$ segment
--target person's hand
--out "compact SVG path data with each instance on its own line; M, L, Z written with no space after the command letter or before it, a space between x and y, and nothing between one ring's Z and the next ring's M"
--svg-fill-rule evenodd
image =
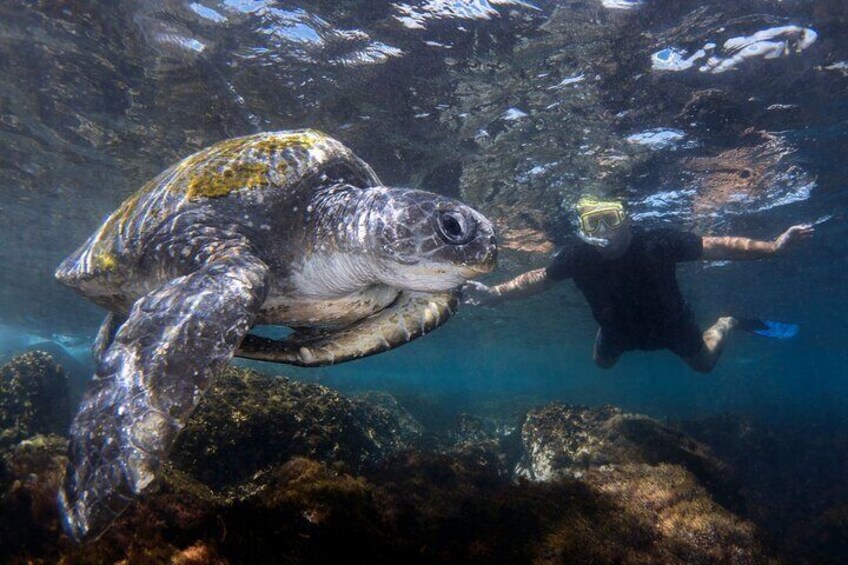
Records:
M774 241L774 250L775 254L782 254L804 240L810 239L813 235L815 230L811 225L797 225L789 228Z
M495 295L492 291L491 287L477 281L469 280L461 287L461 303L476 306L487 305L494 301Z

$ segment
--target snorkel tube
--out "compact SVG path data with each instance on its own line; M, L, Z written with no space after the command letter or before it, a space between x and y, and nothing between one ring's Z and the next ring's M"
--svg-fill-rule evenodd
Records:
M589 234L584 233L582 229L578 228L577 231L577 236L585 242L593 246L605 248L610 246L611 244L610 240L605 238L600 238L587 235Z

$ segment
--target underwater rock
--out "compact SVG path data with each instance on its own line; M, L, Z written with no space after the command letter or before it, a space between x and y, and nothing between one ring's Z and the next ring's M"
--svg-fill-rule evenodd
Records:
M68 377L69 387L71 391L71 397L72 405L79 401L79 398L74 399L74 388L87 383L90 377L94 374L96 367L93 357L90 353L90 349L86 348L85 355L78 359L77 357L62 345L54 341L42 341L28 346L20 353L38 351L49 354L57 364L61 365Z
M224 565L228 562L217 555L217 551L210 545L199 542L172 555L169 562L173 565Z
M610 496L625 514L650 528L655 545L649 562L699 564L726 563L765 563L759 531L753 523L734 514L716 502L708 491L695 477L682 466L663 463L656 465L628 463L589 470L584 480L600 492Z
M829 508L810 522L801 522L796 530L792 530L791 541L793 553L803 556L814 556L817 563L843 563L848 552L848 503L844 498L841 502Z
M549 481L558 479L579 477L591 465L597 466L609 463L610 455L604 441L609 434L604 428L611 417L620 414L620 410L613 407L605 407L599 410L577 409L560 405L550 405L543 408L534 410L529 413L522 427L522 438L527 459L520 463L516 470L516 475L538 481Z
M11 556L18 554L54 555L58 549L57 542L61 532L56 501L56 493L63 479L66 460L67 440L55 435L38 435L8 448L0 458L0 562L7 563L13 560Z
M590 470L628 464L644 464L648 465L671 464L681 466L709 490L711 494L728 507L736 509L743 507L739 492L739 482L734 470L713 455L709 448L681 432L663 425L644 415L624 413L621 409L611 406L594 409L555 403L530 411L520 431L525 454L515 467L515 475L537 481L549 481L567 478L581 478Z
M455 424L450 431L451 438L455 444L484 442L494 437L494 427L491 422L486 422L482 418L466 413L460 413L456 418Z
M164 467L159 491L140 498L102 537L77 547L60 535L54 497L63 470L65 441L52 435L17 444L3 459L0 536L17 536L11 545L0 539L0 560L31 561L154 563L303 563L334 562L603 563L764 563L755 527L716 503L691 469L708 457L694 441L645 417L625 414L612 406L594 410L552 405L531 411L521 432L504 435L492 422L465 413L456 419L451 445L435 451L404 447L404 438L421 433L421 427L387 394L366 394L372 404L349 400L326 388L229 367L186 427L169 464ZM561 480L516 481L512 471L521 452L521 440L537 442L535 474L542 469L542 454L560 450L559 466L548 461L546 469ZM581 467L583 475L576 480L563 469Z
M459 448L443 454L406 453L395 457L380 470L377 495L390 510L399 540L427 540L420 553L428 562L526 563L766 563L756 527L717 504L695 476L680 465L627 463L590 469L582 478L543 482L509 481L498 462L499 449L486 449L482 442L477 452Z
M251 479L259 472L297 456L311 457L328 463L335 463L357 472L375 463L388 454L406 447L417 433L414 424L399 418L387 410L349 399L326 387L294 381L284 377L270 377L248 370L229 367L217 379L177 440L171 458L175 467L213 489L232 487Z
M697 440L706 444L725 461L733 466L744 486L740 491L745 503L746 516L767 533L770 545L778 550L788 563L841 563L848 550L848 476L845 472L848 455L848 431L844 423L834 424L824 430L817 424L804 418L779 422L760 422L729 414L725 414L680 423L680 427Z
M515 470L518 476L541 482L556 482L574 478L596 491L610 496L610 500L629 518L649 530L655 545L650 562L707 563L725 562L742 563L758 562L762 553L760 535L754 524L734 514L732 510L742 506L738 496L739 485L729 468L713 456L707 448L684 434L642 415L628 414L612 406L594 409L552 404L530 412L522 429L525 457Z
M384 411L397 421L398 426L397 430L406 444L414 444L419 440L424 432L424 428L408 410L395 397L388 393L380 391L370 391L356 395L354 399L365 403L377 411Z
M707 448L682 433L662 425L652 419L642 415L625 413L612 405L594 409L554 403L531 411L527 416L521 431L527 459L518 466L517 475L538 481L547 481L565 478L580 478L589 468L628 463L675 463L683 465L702 477L720 477L728 473L726 466L712 456Z
M0 446L39 434L51 434L66 435L71 418L67 375L61 365L57 364L49 354L37 351L23 354L16 357L0 369Z

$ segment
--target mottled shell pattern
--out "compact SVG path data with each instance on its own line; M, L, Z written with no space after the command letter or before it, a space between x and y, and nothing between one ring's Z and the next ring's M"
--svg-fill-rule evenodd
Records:
M72 259L75 264L66 272L67 278L84 278L115 269L127 249L125 244L135 241L174 214L187 207L201 205L204 200L232 197L250 198L261 202L264 192L271 190L290 190L300 185L303 179L337 163L341 163L358 175L362 186L374 186L381 183L370 167L339 142L315 130L307 130L263 133L222 141L185 158L144 185L115 211Z

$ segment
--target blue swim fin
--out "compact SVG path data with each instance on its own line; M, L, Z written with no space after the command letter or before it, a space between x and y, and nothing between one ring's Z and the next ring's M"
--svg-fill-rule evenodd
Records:
M746 331L767 337L785 340L792 338L799 332L799 327L797 324L777 322L776 321L757 319L739 319L736 328L741 330Z

